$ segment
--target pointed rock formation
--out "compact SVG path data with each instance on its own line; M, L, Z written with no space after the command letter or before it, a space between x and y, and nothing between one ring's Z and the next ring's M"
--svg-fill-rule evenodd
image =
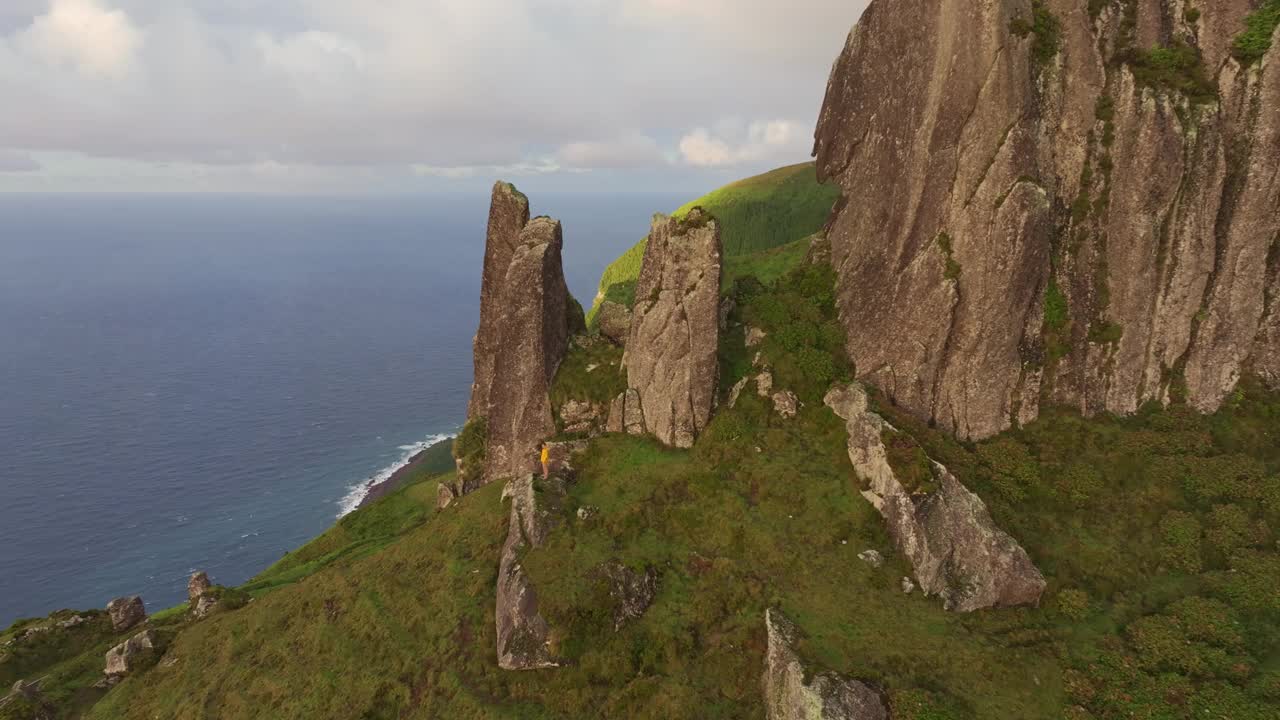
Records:
M528 200L507 183L497 183L493 192L482 285L480 326L475 341L475 379L468 411L468 421L486 420L484 472L471 474L460 491L464 494L495 480L522 476L537 469L539 443L556 433L548 389L567 350L570 336L584 327L580 306L570 298L562 270L562 228L557 221L543 217L528 220Z
M995 525L982 499L965 488L941 463L931 463L937 489L910 495L899 481L889 463L881 433L892 429L877 415L869 411L866 391L856 383L831 389L823 401L847 423L849 457L857 474L870 485L863 493L885 519L896 548L911 561L919 585L926 594L941 596L948 611L968 612L984 608L1037 603L1047 583L1018 543Z
M717 386L718 363L719 293L722 248L719 225L698 207L681 220L655 216L637 284L629 339L623 361L631 390L639 399L636 415L643 417L643 427L665 445L689 448L710 420ZM628 398L625 409L630 417L632 404Z
M503 498L511 500L508 535L500 557L495 615L497 636L497 651L499 666L507 670L524 670L557 667L549 624L539 614L537 594L520 562L521 556L528 550L542 545L557 522L560 504L565 496L564 480L554 477L548 480L535 479L533 475L525 475L509 482L504 489Z
M793 648L798 636L796 627L777 611L770 608L765 615L768 646L765 672L763 678L767 719L772 720L889 720L888 707L880 691L871 685L830 672L814 673L805 669Z
M848 332L848 350L860 374L910 411L966 439L980 439L1035 418L1043 401L1071 404L1085 413L1130 413L1149 400L1168 402L1178 387L1198 410L1214 411L1249 368L1274 379L1278 364L1274 301L1280 280L1266 269L1280 235L1280 178L1273 169L1280 154L1280 41L1258 63L1242 64L1229 51L1252 5L1246 0L1197 4L1193 15L1182 0L1154 0L1125 4L1070 0L990 0L873 0L852 32L832 72L815 137L819 179L836 182L844 191L828 226L840 314ZM1138 66L1154 47L1189 47L1199 63L1173 84Z

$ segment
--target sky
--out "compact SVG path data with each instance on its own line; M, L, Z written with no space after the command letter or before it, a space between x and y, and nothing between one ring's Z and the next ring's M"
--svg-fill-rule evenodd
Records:
M830 67L867 0L0 0L0 192L168 192L371 193L483 187L499 177L548 189L615 191L704 190L726 181L808 158Z

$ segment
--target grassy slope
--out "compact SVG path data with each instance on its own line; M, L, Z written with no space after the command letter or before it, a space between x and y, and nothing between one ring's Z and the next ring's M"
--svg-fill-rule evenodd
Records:
M748 280L737 284L735 318L769 330L762 352L774 364L775 385L796 390L805 405L797 419L783 422L748 388L736 409L721 411L693 451L673 451L642 438L608 437L595 441L551 543L524 558L568 665L552 671L503 673L493 663L493 588L506 521L497 486L485 488L372 552L342 555L312 576L179 634L172 651L179 663L126 681L95 708L91 717L348 718L759 718L764 608L779 606L808 634L799 649L812 663L883 683L897 704L896 720L983 718L1274 718L1280 705L1280 559L1271 527L1280 527L1280 397L1259 391L1243 394L1221 413L1207 418L1179 410L1089 421L1053 412L1030 427L975 445L959 444L885 407L883 411L987 498L998 521L1021 539L1051 582L1043 608L945 614L936 600L902 595L897 582L907 572L848 467L842 423L820 404L823 389L850 371L839 358L840 328L833 321L829 270L801 269L770 290ZM661 571L658 599L645 616L614 634L609 617L610 599L593 569L610 557ZM736 329L722 342L722 392L749 369L748 353ZM869 547L890 558L884 569L872 569L855 557ZM428 482L402 491L425 504L435 485ZM359 513L396 518L387 500ZM584 505L598 510L584 522L575 513Z
M836 188L817 184L814 163L806 163L781 168L727 185L685 205L675 211L677 218L698 205L711 212L722 224L722 238L726 260L791 243L819 231L825 223L838 194ZM600 299L607 298L630 305L633 299L634 282L638 276L646 242L642 240L606 268L601 278L600 289L589 318L593 316Z

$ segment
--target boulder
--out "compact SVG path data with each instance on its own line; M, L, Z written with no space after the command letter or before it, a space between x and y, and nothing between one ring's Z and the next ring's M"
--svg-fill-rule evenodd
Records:
M763 676L766 716L769 720L889 720L888 707L881 691L871 684L848 678L832 672L815 672L804 667L793 648L799 636L797 628L776 610L770 609L765 614L767 641L766 669Z
M622 304L607 300L603 300L596 311L596 322L600 333L614 343L624 347L629 337L632 315L631 310Z
M757 375L756 379L757 391L759 396L767 399L771 398L773 391L773 377L771 371L766 370Z
M665 445L689 448L710 420L718 385L719 289L721 274L721 241L719 225L698 207L679 220L658 216L654 219L637 283L630 335L623 361L630 389L638 395L637 409L642 413L644 429Z
M1037 418L1042 396L1086 413L1132 414L1149 401L1167 403L1181 390L1190 406L1205 412L1216 410L1248 369L1274 377L1280 366L1274 297L1280 297L1280 276L1267 270L1280 229L1280 177L1273 170L1280 153L1280 42L1249 68L1227 57L1245 12L1259 3L1240 0L1196 4L1196 23L1181 20L1188 3L1159 0L1126 3L1135 16L1122 22L1115 11L1093 23L1093 0L1056 0L1040 4L1059 21L1051 58L1031 26L1028 0L992 0L961 5L952 0L873 0L857 22L833 67L814 137L818 178L842 190L827 227L840 317L859 379L874 383L898 405L963 439L981 439ZM1205 104L1178 92L1156 91L1136 78L1124 52L1183 42L1205 55ZM1046 358L1050 346L1066 351L1063 357ZM1059 318L1045 322L1048 304Z
M192 613L198 619L202 619L212 614L220 605L218 598L210 594L206 594L199 597L196 601Z
M858 554L859 559L866 563L874 568L880 568L883 564L884 560L882 555L877 550L869 549Z
M570 399L561 406L559 413L564 432L576 434L597 434L600 428L603 412L600 407L592 403Z
M154 631L147 630L132 637L126 641L115 646L106 653L104 675L115 677L126 675L138 668L140 662L146 659L156 647L156 637Z
M525 670L556 667L560 664L557 659L550 627L538 611L538 596L519 560L527 550L542 546L558 521L565 494L565 482L556 476L544 481L530 474L508 482L504 489L503 500L510 500L508 536L502 550L497 583L495 615L498 665L505 670Z
M759 346L768 335L762 330L752 326L744 326L745 342L746 348L753 348Z
M124 632L146 619L145 605L139 596L129 596L114 599L108 604L106 609L111 619L113 630L117 632Z
M1021 546L995 524L981 499L962 485L942 464L932 462L935 490L911 494L900 483L889 463L881 433L891 427L869 409L867 393L858 383L832 388L823 402L847 423L849 456L857 475L870 486L862 493L884 517L896 548L911 561L919 586L928 595L940 596L948 610L967 612L984 608L1038 603L1046 582Z
M438 484L437 499L437 508L443 510L453 503L458 496L458 488L453 484L442 482Z
M796 395L790 391L775 392L772 396L772 402L775 410L782 418L787 419L793 418L797 415L799 406L799 401Z
M655 568L648 567L642 572L636 571L615 559L601 565L600 572L608 581L610 596L614 604L613 611L614 630L618 631L627 622L641 617L653 602L657 591L658 574Z
M582 329L581 307L569 296L562 269L562 230L559 222L542 216L528 221L528 201L508 184L498 182L493 193L481 296L481 320L475 343L475 379L467 419L485 418L487 432L483 473L463 486L464 493L495 480L516 477L539 470L538 445L556 432L549 396L550 385L567 351L571 334Z
M187 588L189 602L196 601L212 588L212 584L206 572L200 571L195 573L190 577Z

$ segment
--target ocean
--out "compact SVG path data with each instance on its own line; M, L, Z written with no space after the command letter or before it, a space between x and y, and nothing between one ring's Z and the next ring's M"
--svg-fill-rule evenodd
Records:
M325 529L356 503L369 479L390 473L426 444L455 432L463 419L471 378L471 342L476 325L488 195L476 193L411 197L327 197L68 195L0 195L0 625L61 608L101 608L114 596L140 593L152 612L185 600L185 581L193 570L207 570L217 583L238 585ZM534 213L558 216L565 224L565 272L574 296L589 306L603 266L645 234L652 212L671 210L688 198L671 194L554 194L534 197Z

